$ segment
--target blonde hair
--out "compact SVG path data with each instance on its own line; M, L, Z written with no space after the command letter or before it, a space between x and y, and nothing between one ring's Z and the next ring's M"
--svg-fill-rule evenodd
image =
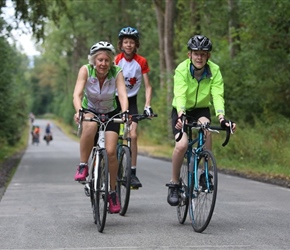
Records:
M107 56L110 58L110 62L111 66L114 65L114 54L113 52L109 50L104 49L102 50L98 50L95 54L91 55L88 55L88 61L90 65L95 66L95 60L96 56L100 54L102 52L106 52Z

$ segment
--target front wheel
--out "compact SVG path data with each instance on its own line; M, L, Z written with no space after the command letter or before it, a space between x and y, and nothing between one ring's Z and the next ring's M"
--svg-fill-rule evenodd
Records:
M119 214L123 216L126 214L128 208L130 196L131 171L131 154L130 149L126 146L120 146L118 154L118 162L119 166L118 168L117 187L117 191L119 198L121 206L121 210L120 210Z
M179 186L180 186L179 191L179 203L177 207L177 215L179 223L182 224L185 222L187 216L188 208L188 165L185 165L183 164L180 171L180 175Z
M97 166L98 168L98 176L96 181L95 179L96 185L96 189L94 192L95 203L94 210L94 218L99 232L102 232L105 226L106 219L108 206L108 181L109 183L108 176L108 157L106 152L105 149L101 149L98 153L99 154L99 158Z
M217 168L216 162L212 152L208 150L204 150L201 154L198 162L198 166L195 173L198 176L193 176L192 184L189 191L189 212L193 229L197 232L201 233L206 229L211 220L215 205L216 200L218 183ZM198 179L198 183L194 183L194 179Z

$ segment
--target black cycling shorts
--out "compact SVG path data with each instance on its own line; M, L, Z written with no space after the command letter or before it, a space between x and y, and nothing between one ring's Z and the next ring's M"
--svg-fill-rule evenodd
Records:
M188 119L189 122L199 121L197 120L201 117L205 117L209 119L211 121L210 109L208 108L194 108L196 109L186 110L186 115L193 117L191 118L193 119ZM178 114L176 108L173 108L171 113L172 125L172 129L174 137L178 132L179 134L180 130L176 129L175 126L178 118Z
M106 128L106 131L112 131L117 133L118 135L119 133L120 127L120 123L115 123L112 121L110 122L109 122ZM116 114L120 113L119 109L115 109L114 111L107 113L108 117L110 118ZM98 138L98 130L95 136L95 142L97 142ZM99 131L99 126L98 129Z
M129 114L138 114L137 99L137 95L133 96L128 98L129 106ZM120 103L117 95L116 97L116 102L119 110L120 109L121 111ZM134 117L132 120L137 123L138 123L138 122Z

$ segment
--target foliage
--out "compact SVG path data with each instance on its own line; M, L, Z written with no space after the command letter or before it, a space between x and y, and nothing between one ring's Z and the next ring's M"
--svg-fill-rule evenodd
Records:
M284 107L289 105L289 84L286 84L289 77L289 48L289 21L289 11L290 3L286 1L277 2L275 1L256 1L254 5L250 2L245 1L240 7L241 8L240 15L242 24L240 30L242 53L229 65L227 60L223 60L223 66L225 74L225 79L232 85L228 85L226 90L229 99L233 105L229 105L232 113L239 113L240 117L253 123L253 117L258 114L262 117L277 113L289 117L290 111Z
M286 176L290 176L290 168L288 167L290 160L289 149L290 129L288 120L280 116L279 119L279 123L270 124L263 122L259 119L255 118L254 125L250 126L249 124L243 123L240 124L241 128L237 132L231 139L229 144L225 147L221 147L221 144L224 138L219 135L214 135L214 153L218 160L220 166L226 166L227 169L233 169L239 171L257 173L278 174Z
M27 120L28 110L27 100L29 95L25 86L27 84L27 80L24 73L28 62L26 57L18 53L16 49L10 46L5 39L0 37L0 50L1 58L6 58L6 60L3 60L0 66L0 122L1 126L0 133L0 146L4 145L7 143L12 146L18 141L20 137Z
M149 74L153 90L152 107L159 117L151 121L140 122L140 135L150 135L150 142L172 145L172 136L170 126L171 96L173 72L166 75L169 80L164 87L160 89L160 76L165 72L161 72L159 58L159 43L156 14L153 1L123 0L95 1L43 0L13 0L16 9L17 21L23 21L31 24L37 39L43 38L43 43L38 44L42 52L41 56L34 59L35 67L29 68L27 58L15 50L14 46L7 43L7 36L0 37L0 58L5 58L0 66L0 146L8 142L13 144L17 139L28 112L31 110L38 115L49 112L61 118L69 124L73 123L73 114L72 95L79 68L87 61L88 50L93 43L100 40L110 40L117 48L118 32L124 26L135 26L140 32L141 45L138 52L147 59L151 70ZM251 164L254 169L263 164L282 167L290 161L286 155L287 143L286 125L290 115L288 107L290 103L289 67L290 63L289 43L290 1L268 1L256 0L254 5L252 1L236 1L239 24L234 32L239 38L240 51L232 58L230 54L229 31L229 10L228 1L184 0L176 0L174 16L174 64L176 65L187 57L187 40L194 34L201 33L209 37L213 44L211 59L220 66L225 84L226 116L235 121L246 130L233 136L235 141L221 151L217 148L217 154L234 161L238 154L241 158L236 162L237 166ZM1 34L9 33L9 27L1 17L0 22ZM139 110L142 111L144 103L144 87L138 97ZM272 156L280 153L286 156L276 161ZM167 1L159 1L164 8ZM0 7L5 6L5 1L1 0ZM265 131L265 135L259 131Z
M48 18L52 19L57 25L62 12L65 12L66 8L66 0L29 0L25 1L21 0L12 0L14 6L17 25L17 28L21 20L22 22L27 23L31 26L33 32L38 40L43 39L44 37L44 25ZM4 1L0 5L1 8L5 6Z

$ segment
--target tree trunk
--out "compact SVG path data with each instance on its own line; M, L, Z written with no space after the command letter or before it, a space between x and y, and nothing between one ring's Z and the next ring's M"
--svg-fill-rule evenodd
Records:
M171 109L172 105L173 83L173 75L175 67L174 58L175 60L173 43L174 37L174 15L175 5L174 7L175 2L171 0L166 0L165 3L166 3L165 12L164 24L165 28L164 45L164 49L166 68L166 80L167 92L167 96L166 100L168 109L167 113L170 114ZM171 122L172 121L168 120L168 121L167 127L169 139L171 137L171 133L172 129L171 126Z
M237 2L234 0L228 0L229 16L229 39L230 51L230 55L232 59L238 54L241 49L240 46L239 28L239 24L238 7Z
M167 115L169 116L171 110L172 96L173 77L173 73L175 66L175 60L173 44L174 36L174 19L175 1L169 0L165 0L165 8L163 0L153 0L155 6L157 18L159 34L159 43L160 55L159 59L160 63L160 82L161 82L160 86L162 90L165 86L166 83L166 88L167 94L166 99ZM168 131L168 135L171 139L171 122L172 121L168 120L167 129Z
M153 2L155 6L156 15L157 19L158 30L159 44L159 50L160 52L159 57L160 73L159 78L160 76L160 89L163 89L165 85L165 80L166 70L165 63L164 44L164 11L163 0L153 0Z
M198 2L196 1L190 1L189 3L189 7L192 13L190 20L191 22L190 27L192 27L191 29L194 33L191 35L197 35L201 34L201 27L200 22L201 19L200 14L198 8Z

